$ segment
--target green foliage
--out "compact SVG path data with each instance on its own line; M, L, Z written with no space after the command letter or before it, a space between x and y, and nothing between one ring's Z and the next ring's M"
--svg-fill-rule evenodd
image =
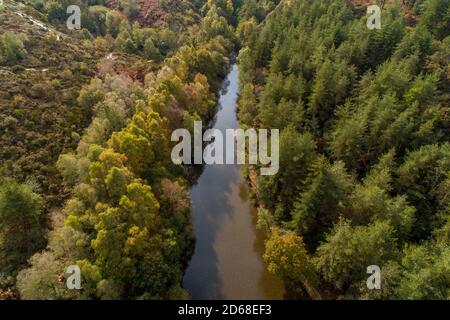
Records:
M0 35L0 62L10 63L14 63L24 57L27 52L23 42L26 41L26 37L21 34L16 34L12 32L8 31Z
M31 300L36 299L46 299L51 300L67 298L71 296L66 296L62 293L66 291L66 285L63 281L59 281L58 277L64 273L64 267L61 262L57 261L51 253L46 252L44 253L35 255L30 259L30 263L33 265L33 269L26 269L20 272L17 278L17 287L22 298Z
M90 6L86 13L83 12L81 19L81 25L88 30L91 34L100 35L105 35L107 30L107 26L106 27L107 19L107 15L110 14L109 10L102 6ZM111 29L111 22L110 20L108 25ZM115 30L110 30L113 32Z
M417 237L423 237L430 234L431 231L443 223L440 216L436 214L442 206L439 200L440 195L437 191L444 187L450 172L450 144L446 143L440 146L436 145L431 145L425 146L408 154L404 162L397 170L398 178L397 182L399 191L406 194L411 203L415 205L421 214L418 216L414 232Z
M360 290L363 298L368 299L392 299L415 300L431 299L440 300L448 300L448 289L450 282L448 275L449 267L449 251L448 246L434 246L434 244L427 243L422 245L414 245L405 247L403 251L403 257L399 262L395 261L390 261L383 266L383 272L381 280L381 290L367 290L366 286L361 283Z
M383 12L383 26L380 30L375 30L367 35L369 39L368 39L364 64L364 68L376 69L376 68L390 57L402 39L405 33L405 24L400 6L397 4L386 8L385 12ZM365 26L365 20L364 22L364 28Z
M429 249L425 244L421 246L412 246L406 248L402 259L401 264L404 269L403 278L397 290L399 297L403 299L436 299L445 300L449 298L449 293L448 289L450 284L449 271L450 267L450 252L448 247L436 248Z
M302 284L306 290L312 291L312 288L317 285L317 277L315 268L305 248L305 246L301 238L292 232L285 233L283 234L281 230L275 228L266 243L266 250L264 255L264 259L267 264L268 270L287 280L292 284Z
M327 237L326 242L319 246L317 250L316 257L314 261L317 268L321 273L326 281L333 283L337 288L342 289L348 288L351 284L367 278L366 267L372 265L382 265L382 262L389 259L396 258L397 250L394 233L394 229L390 226L388 222L378 222L364 226L352 227L348 221L344 220L339 220Z
M96 36L108 33L107 37L116 36L115 43L116 49L138 54L159 64L166 56L172 56L162 65L151 65L156 74L150 74L149 64L137 58L136 69L118 74L114 68L124 68L129 65L117 60L123 52L111 54L102 59L98 75L82 87L78 95L77 104L83 111L92 115L91 124L86 127L83 135L76 135L78 144L76 151L60 155L56 165L64 179L64 186L72 193L64 208L65 224L56 226L49 234L49 242L46 250L33 256L30 261L30 267L20 272L17 287L22 298L30 299L42 296L51 299L139 299L184 298L188 295L180 286L186 261L192 245L192 227L185 169L174 166L170 159L170 129L179 127L187 119L209 120L215 107L214 93L228 69L232 36L227 20L231 14L230 7L218 16L221 23L207 38L201 38L207 30L192 28L184 34L186 45L178 50L180 43L179 34L167 27L143 28L136 23L132 25L110 10L97 6L91 6L85 18L91 32ZM81 268L83 289L76 292L68 292L63 285L64 267L75 263ZM119 6L125 11L132 9L134 1L122 1ZM218 8L211 3L211 12L206 14L205 20L218 14ZM146 77L146 87L139 82ZM138 12L128 14L138 17Z
M306 182L306 186L301 193L292 212L292 223L300 234L304 236L306 243L312 248L316 247L319 241L323 239L324 233L343 212L348 202L348 196L352 188L352 183L351 178L346 172L342 162L338 162L332 165L328 163L323 157L319 157L312 166Z
M65 20L66 16L66 12L65 8L64 3L62 3L59 1L51 0L46 2L45 6L45 10L47 13L48 20L51 22L62 22Z
M115 38L118 34L120 30L120 26L123 20L123 18L118 12L114 11L108 11L105 16L105 26L106 30L111 36Z
M331 116L333 112L333 107L343 102L343 98L347 96L351 88L352 83L355 76L351 66L349 66L344 62L339 63L328 61L324 61L321 65L314 77L309 104L310 102L310 111L313 115L316 118L322 123L326 122Z
M239 101L239 118L243 125L280 129L280 171L276 176L258 178L257 194L261 210L260 219L267 229L282 228L281 234L288 233L300 238L316 268L319 290L329 298L422 299L448 299L447 271L444 267L449 240L448 153L449 124L448 120L449 82L448 74L449 20L447 0L406 1L386 4L382 13L382 29L370 30L366 27L367 16L361 16L350 1L310 1L300 0L267 3L270 1L246 1L238 4L239 21L237 32L243 43L239 54L241 95ZM366 268L372 264L380 265L382 274L382 290L368 290ZM266 245L266 255L285 242L282 238L272 237ZM290 261L289 249L278 251L277 261ZM289 281L290 275L303 270L304 263L281 275ZM297 282L291 290L305 292L303 283ZM309 298L318 299L314 292L307 291ZM408 6L419 16L412 18ZM268 15L264 8L270 8L278 4ZM411 256L421 261L413 265Z
M8 181L0 184L0 269L4 272L11 272L26 262L27 259L37 250L43 247L44 241L45 220L42 216L42 198L33 192L30 186L26 185L21 185L12 181Z
M450 2L447 0L431 0L425 1L422 5L423 11L421 17L420 24L427 27L428 30L435 35L437 39L441 40L449 35L450 25Z
M272 199L277 199L276 218L281 220L286 219L289 215L296 197L300 191L304 190L304 184L301 183L308 177L309 169L317 155L315 151L316 146L312 136L308 133L301 135L291 126L281 132L280 139L279 174L272 176L260 176L259 181L261 196L261 200L265 201L265 205L269 205Z
M132 18L135 17L138 12L138 6L136 0L119 0L119 7L128 18Z

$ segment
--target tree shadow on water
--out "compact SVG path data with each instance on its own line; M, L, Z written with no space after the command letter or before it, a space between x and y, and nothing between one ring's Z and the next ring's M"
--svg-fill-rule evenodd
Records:
M198 182L191 190L191 198L193 210L194 222L194 229L196 240L195 251L185 275L183 285L188 291L192 299L224 299L221 289L223 288L223 279L220 278L220 273L217 254L214 247L218 234L225 219L233 213L233 209L230 204L228 198L236 182L239 178L239 172L235 166L229 165L212 165L206 167Z

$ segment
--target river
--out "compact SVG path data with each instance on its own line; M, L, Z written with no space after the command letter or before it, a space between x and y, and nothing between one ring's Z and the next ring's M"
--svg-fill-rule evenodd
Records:
M282 281L268 272L262 258L264 247L264 233L256 229L256 210L249 200L249 191L245 180L241 174L239 165L208 165L190 191L193 211L194 229L196 240L195 250L183 280L183 286L193 299L283 299L284 289ZM238 94L238 66L234 64L225 82L226 86L219 99L219 108L213 128L221 130L225 136L225 129L234 129L239 127L236 115L236 106Z

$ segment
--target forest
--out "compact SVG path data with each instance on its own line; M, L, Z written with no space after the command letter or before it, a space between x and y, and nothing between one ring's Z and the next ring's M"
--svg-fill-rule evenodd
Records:
M285 279L291 294L300 298L345 299L450 299L450 200L449 196L450 170L449 118L450 2L445 0L433 0L387 3L383 9L381 30L370 30L366 25L367 18L347 0L325 1L285 1L261 23L259 16L252 11L243 11L237 30L244 42L239 55L241 93L239 117L243 125L280 129L280 174L270 177L254 177L250 167L247 175L256 180L259 208L259 225L270 233L264 256L270 270ZM381 290L368 290L366 267L375 264L382 269Z
M287 299L450 299L450 0L374 1L381 9L381 29L367 28L366 0L3 0L0 7L0 299L94 299L190 299L181 282L195 246L190 189L195 183L199 168L174 164L171 159L171 133L178 128L193 130L194 121L212 122L218 108L218 95L235 59L239 66L238 119L242 128L280 129L279 172L273 176L258 175L260 166L242 166L254 204L258 209L258 226L267 236L262 257L269 271L284 281ZM66 285L68 266L80 266L83 290L70 290ZM367 289L367 266L378 265L382 271L380 291ZM81 29L69 30L66 24L70 4L81 7Z
M2 23L2 77L1 132L2 142L0 202L0 286L2 298L43 299L166 299L185 298L186 294L180 285L183 269L190 252L192 237L189 196L187 192L189 169L174 165L170 159L170 133L173 128L188 126L196 119L208 120L214 113L217 88L227 72L231 54L237 42L229 24L232 9L224 2L183 2L183 7L167 0L164 5L166 18L158 20L158 24L143 26L133 17L138 15L135 1L120 1L109 8L104 1L77 1L82 10L82 29L63 34L66 17L65 8L74 1L25 1L21 4L6 1L0 16ZM80 266L83 278L83 290L67 290L64 278L64 268L74 264ZM29 14L53 26L36 30L33 25L17 34L16 25ZM14 12L27 12L19 16Z

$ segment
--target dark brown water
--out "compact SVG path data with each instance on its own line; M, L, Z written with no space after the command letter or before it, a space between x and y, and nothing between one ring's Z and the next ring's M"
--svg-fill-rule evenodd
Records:
M208 165L204 170L196 185L191 189L191 194L196 242L195 251L184 278L183 285L193 299L283 299L284 289L282 281L268 272L262 258L264 247L264 234L256 229L256 211L249 201L247 184L241 175L239 165ZM220 108L217 114L214 128L222 130L225 138L225 129L232 129L240 127L236 118L236 105L238 90L238 67L234 65L226 81L228 85L225 92L219 97Z

